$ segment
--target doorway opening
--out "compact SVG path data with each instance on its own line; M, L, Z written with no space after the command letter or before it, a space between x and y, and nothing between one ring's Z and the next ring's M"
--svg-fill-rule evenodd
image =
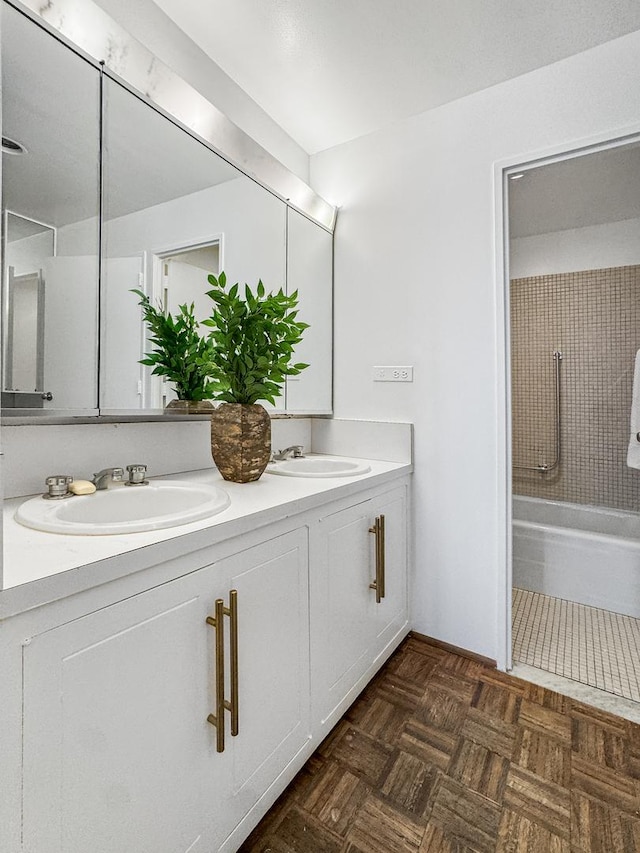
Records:
M640 303L640 140L633 139L550 161L509 168L505 173L505 195L508 213L507 288L511 427L512 571L512 652L514 673L567 693L577 682L581 696L588 687L603 693L602 702L609 707L613 697L640 703L640 440Z
M200 321L206 319L211 313L213 306L211 299L206 295L211 288L207 278L211 274L218 276L223 267L222 259L223 253L222 236L218 235L206 241L188 245L182 245L155 252L152 257L152 292L157 303L161 304L166 312L175 315L179 310L179 306L193 304L195 317ZM149 386L146 390L146 395L153 407L164 409L168 403L176 397L175 393L168 382L162 377L148 375ZM203 333L209 331L204 326Z

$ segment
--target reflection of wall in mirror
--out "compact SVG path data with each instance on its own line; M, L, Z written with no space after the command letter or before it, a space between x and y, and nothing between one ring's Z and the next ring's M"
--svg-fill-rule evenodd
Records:
M103 279L110 286L102 288L101 300L102 306L100 372L101 383L99 407L106 413L112 409L136 410L143 406L142 388L143 370L139 363L143 350L143 337L140 310L137 306L137 299L129 290L142 287L143 258L139 255L125 258L105 258L102 271Z
M109 257L123 257L147 251L156 254L163 254L178 247L205 243L217 235L223 235L223 256L221 264L230 280L254 283L261 277L267 288L279 288L285 284L285 219L286 205L247 177L243 177L106 222L106 252ZM205 276L203 285L208 289Z
M140 257L146 255L147 259L143 288L155 302L162 302L164 296L162 276L154 280L154 260L188 247L220 239L221 247L216 269L189 270L189 301L196 302L199 320L208 316L211 303L204 295L210 288L206 275L224 268L229 280L256 284L261 277L267 288L278 289L284 285L286 272L285 223L286 205L246 176L108 221L104 226L106 258L104 269L104 325L107 331L103 339L104 353L103 388L114 392L100 402L103 407L134 408L134 399L117 394L118 381L130 390L131 382L129 376L138 378L136 363L141 354L127 356L131 362L127 373L124 360L131 347L127 331L120 336L108 332L118 325L126 331L132 323L140 323L140 310L130 290L141 286L138 266ZM161 407L164 391L146 382L143 399L137 398L137 406ZM169 309L175 312L177 303L186 299L178 295L170 298ZM195 280L200 276L202 297L194 293ZM123 340L125 349L114 356L112 350ZM75 228L74 241L80 237L81 229ZM138 259L128 267L125 261ZM279 401L278 409L284 407L284 401Z
M212 273L217 275L219 271L219 262L212 251L210 261L206 266L202 263L193 263L187 253L163 259L163 289L166 295L165 306L168 311L173 314L177 313L180 305L193 303L195 316L200 319L206 318L210 313L212 305L211 299L205 295L210 288L208 281L208 275ZM202 332L207 334L207 328L203 326Z
M65 408L92 409L96 406L96 380L97 354L94 330L97 313L97 299L95 288L97 277L97 261L93 252L96 242L97 219L91 219L57 228L55 254L53 231L49 230L6 243L6 267L13 267L16 276L42 272L44 301L43 323L44 349L44 376L39 391L51 391L53 399L43 403L44 408L57 409ZM25 374L35 371L37 321L25 317L25 322L15 315L15 308L35 306L36 300L23 301L14 306L13 367L12 386L21 390L36 391L35 384ZM25 328L33 329L33 334L26 335Z
M333 314L332 297L332 235L290 208L288 214L288 258L287 263L288 293L298 292L299 318L310 324L295 352L295 361L310 365L300 375L287 378L286 402L288 410L330 412L332 408L332 318Z
M23 238L6 243L5 263L7 267L13 267L15 275L21 275L34 272L41 269L44 265L45 260L53 255L53 236L49 230Z

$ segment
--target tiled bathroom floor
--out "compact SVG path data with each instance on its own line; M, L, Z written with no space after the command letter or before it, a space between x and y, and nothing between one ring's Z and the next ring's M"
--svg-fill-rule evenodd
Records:
M513 588L513 657L515 661L545 670L629 699L640 702L640 620L608 611L520 589Z

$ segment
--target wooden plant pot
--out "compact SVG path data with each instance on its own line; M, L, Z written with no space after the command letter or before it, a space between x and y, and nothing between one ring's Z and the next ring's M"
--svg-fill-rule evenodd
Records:
M269 415L262 405L254 404L223 403L213 411L211 418L211 449L213 460L224 479L233 482L243 483L257 480L266 468L271 454L271 424Z
M212 403L206 400L198 401L173 399L167 405L163 411L167 414L183 414L187 415L198 414L210 414L214 411L214 407Z

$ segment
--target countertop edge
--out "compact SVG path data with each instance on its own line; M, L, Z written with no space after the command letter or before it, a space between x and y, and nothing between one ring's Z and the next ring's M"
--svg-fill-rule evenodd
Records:
M157 564L225 542L249 532L282 522L346 498L352 497L411 474L414 466L408 463L385 463L362 459L379 469L352 480L337 481L316 480L318 490L301 497L295 496L226 520L214 517L198 524L199 528L180 532L180 528L174 528L175 535L167 535L168 531L157 531L158 541L130 547L105 558L60 570L49 575L0 590L0 621L4 620L151 568ZM189 474L180 474L166 479L188 479ZM290 482L299 478L276 478ZM188 472L199 476L204 472ZM76 537L63 537L73 541ZM85 541L88 537L78 537Z

